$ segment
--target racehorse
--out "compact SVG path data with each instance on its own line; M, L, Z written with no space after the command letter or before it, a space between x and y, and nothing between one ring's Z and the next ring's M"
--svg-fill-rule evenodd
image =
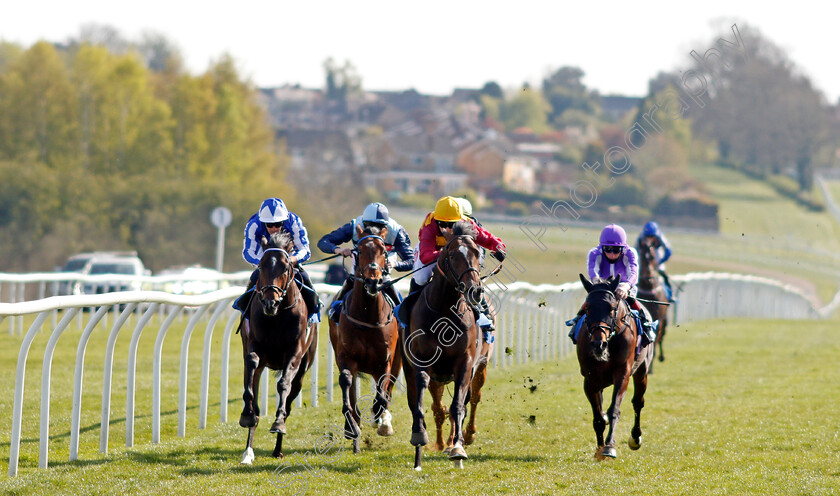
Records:
M436 265L434 277L423 289L412 311L408 329L401 328L400 338L403 348L403 369L406 379L408 404L413 416L411 443L415 448L415 470L421 470L422 446L429 443L423 409L423 395L425 390L433 381L442 385L454 381L454 392L449 414L454 426L454 443L448 455L459 468L467 457L464 447L463 423L477 356L477 328L473 308L480 303L482 289L479 268L479 250L475 242L475 233L470 223L458 222L453 227L452 234L445 234L446 244L441 250Z
M289 263L290 256L286 250L292 246L291 237L285 233L276 233L267 241L264 237L261 241L264 252L259 264L259 278L246 311L249 317L240 324L244 363L244 406L239 422L241 426L249 429L246 448L241 463L252 464L254 457L252 445L255 428L259 421L258 397L260 377L266 367L275 371L279 400L274 422L269 431L277 434L276 446L271 456L282 459L282 442L286 429L285 422L291 411L293 401L300 392L302 379L314 360L317 347L318 323L307 324L307 307L294 280L294 267Z
M653 358L653 347L650 343L637 351L639 329L625 300L619 300L615 293L621 276L590 282L581 273L580 278L587 293L585 305L585 323L582 327L576 346L581 373L584 378L584 390L593 412L593 426L597 440L596 458L600 460L606 457L615 458L617 454L614 435L620 414L620 407L632 374L634 385L634 392L632 402L635 413L635 421L628 444L633 451L641 447L640 413L644 405L644 396L647 385L647 373ZM605 416L603 410L603 389L613 385L612 402ZM609 430L605 441L603 434L608 421Z
M638 297L643 299L642 303L649 311L652 319L659 321L657 335L654 345L658 344L659 348L658 361L665 361L662 343L668 323L668 299L663 282L659 274L655 247L642 241L640 245L640 272L638 286ZM653 365L652 363L648 373L653 373ZM654 357L656 357L656 346L654 346Z
M345 419L345 436L353 441L354 452L359 453L360 415L357 406L355 377L360 373L369 374L377 380L376 396L372 407L374 424L378 426L377 433L383 436L392 436L391 415L388 409L393 387L401 368L401 357L398 346L399 338L399 322L394 316L393 307L400 302L389 302L381 290L384 269L387 262L387 250L384 238L387 234L387 228L369 227L364 230L357 225L358 242L356 248L357 260L352 289L345 296L338 325L333 319L329 320L330 337L335 354L335 359L340 375L339 379L343 402L342 412Z
M472 444L478 431L475 422L478 404L481 399L481 390L486 380L487 366L489 359L492 355L495 344L482 340L470 387L469 401L470 405L470 412L464 434L464 443L468 445ZM428 386L432 397L432 403L431 407L434 414L436 429L436 440L434 449L448 454L454 445L455 427L454 420L450 415L450 433L445 445L442 436L442 426L446 416L443 406L442 400L444 384L432 381ZM491 303L489 318L495 323L495 313Z

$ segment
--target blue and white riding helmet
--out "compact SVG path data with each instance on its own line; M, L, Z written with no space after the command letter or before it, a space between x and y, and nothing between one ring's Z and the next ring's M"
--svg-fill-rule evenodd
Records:
M289 217L289 213L283 201L277 198L269 198L264 201L261 206L259 212L259 220L264 223L276 223L286 221Z
M384 225L388 223L389 219L389 213L387 208L383 203L374 202L366 206L362 215L362 222L369 222Z

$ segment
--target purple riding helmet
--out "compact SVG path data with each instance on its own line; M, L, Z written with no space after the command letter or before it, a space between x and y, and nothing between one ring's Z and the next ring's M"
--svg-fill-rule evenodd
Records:
M603 229L600 236L600 244L599 248L605 246L616 246L627 247L627 238L625 230L617 224L610 224Z

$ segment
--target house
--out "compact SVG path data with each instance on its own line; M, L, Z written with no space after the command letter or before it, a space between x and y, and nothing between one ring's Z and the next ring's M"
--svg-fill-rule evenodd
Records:
M509 154L514 152L514 144L504 137L493 135L487 135L481 139L468 143L459 150L456 163L459 170L469 175L470 179L470 186L479 191L488 191L502 183L504 174L504 165Z
M448 173L402 170L394 170L381 172L367 172L362 174L363 185L377 190L383 193L391 199L397 199L403 194L428 194L435 197L447 196L466 187L469 178L466 174L452 172Z
M540 163L537 158L525 155L514 155L509 157L504 161L502 180L502 184L507 188L511 190L532 194L537 191L536 173L540 168Z
M351 177L352 173L356 170L353 152L349 140L344 132L333 130L300 129L278 130L277 137L285 142L286 150L291 159L291 171L303 172L317 183L327 183L332 177L339 176Z

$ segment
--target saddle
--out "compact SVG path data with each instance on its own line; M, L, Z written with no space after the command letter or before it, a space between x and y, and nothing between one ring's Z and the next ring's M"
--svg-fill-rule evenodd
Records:
M355 320L347 313L343 303L352 294L353 290L352 288L344 294L344 298L341 300L336 300L332 302L330 307L331 311L331 317L337 325L339 323L340 317L343 313L354 323L366 326L370 326L370 324L360 322ZM387 293L383 292L386 301L391 308L391 315L385 324L389 323L393 317L397 312L399 308L399 303L395 303Z

